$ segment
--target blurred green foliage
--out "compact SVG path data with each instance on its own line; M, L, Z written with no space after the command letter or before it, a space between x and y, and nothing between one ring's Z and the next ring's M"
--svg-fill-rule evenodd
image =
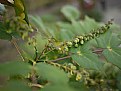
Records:
M25 19L27 17L21 18L21 14L27 15L25 11L24 13L23 7L25 9L23 2L21 1L16 1L17 11L17 16L9 20L4 19L5 22L2 21L0 27L0 39L6 39L12 42L16 48L22 58L22 61L16 61L0 64L0 75L7 75L8 79L5 85L0 86L0 90L4 91L8 91L8 90L12 91L21 90L32 91L30 90L39 91L60 91L64 90L69 91L95 91L99 90L104 91L114 91L121 90L120 86L121 62L120 63L121 56L120 47L121 41L118 36L119 34L113 31L113 25L111 28L112 20L105 24L102 24L95 21L87 16L86 15L84 20L79 20L80 13L75 7L71 6L66 6L61 9L62 14L70 21L63 22L65 21L49 22L44 20L38 16L30 16L30 23L28 26L29 21ZM19 47L14 39L22 39L25 41ZM5 31L5 36L1 35L2 31ZM103 59L99 56L103 55L105 58ZM16 37L16 32L19 37ZM34 33L33 30L37 30ZM32 35L28 34L32 33Z

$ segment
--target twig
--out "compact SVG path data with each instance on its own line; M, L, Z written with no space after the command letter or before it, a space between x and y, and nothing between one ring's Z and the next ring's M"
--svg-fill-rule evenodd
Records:
M53 51L54 50L56 49L53 49L47 52L42 55L41 54L38 58L39 61L42 57L47 56L45 55Z
M54 62L55 63L62 60L67 59L72 57L70 56L65 56L65 57L54 59L56 60L49 60L50 62ZM40 61L36 61L39 62L44 62L46 61L38 60Z
M35 52L35 61L37 61L38 57L38 51L36 46L34 46Z
M15 47L17 51L21 57L23 61L25 61L24 57L22 55L18 46L18 45L14 39L12 39L11 42L11 44L12 42Z
M49 60L52 62L58 62L58 61L66 59L71 58L70 54L69 56L67 56L60 58L53 60Z
M92 50L92 53L100 54L105 50L103 49L108 49L106 48L99 48Z
M30 83L29 86L34 87L43 88L43 86L39 84L36 84Z
M103 49L97 49L92 51L94 53L95 53L99 54L103 52Z

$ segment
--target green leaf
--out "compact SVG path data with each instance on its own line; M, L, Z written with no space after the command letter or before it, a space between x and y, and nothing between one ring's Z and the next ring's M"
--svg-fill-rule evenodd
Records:
M61 11L68 20L72 21L78 19L80 17L80 13L75 7L70 5L68 5L64 6L61 10Z
M103 48L112 47L110 48L114 47L118 47L121 43L121 41L118 37L117 34L113 33L114 32L110 30L108 31L104 34L100 36L100 37L96 39L98 46L97 47Z
M12 38L12 36L4 31L1 31L0 29L0 39L9 40L13 39Z
M75 91L67 85L50 85L48 86L47 86L40 91Z
M117 85L118 89L121 90L121 70L117 76L117 82L118 80Z
M73 36L72 38L73 34L71 31L70 31L63 29L61 29L60 33L60 37L61 41L67 41L72 40Z
M2 87L0 87L0 91L33 91L28 87L30 86L26 86L28 85L23 82L19 81L8 81L7 84Z
M46 30L46 28L44 24L44 23L40 17L41 16L29 16L31 21L34 23L35 23L35 26L36 24L38 28L42 30Z
M71 49L71 52L75 54L72 55L72 59L77 62L80 66L88 69L100 70L103 64L98 58L96 54L94 54L89 50L87 49L89 48L84 48L81 46L79 47L75 49L76 48Z
M93 19L90 18L86 16L85 19L86 20L80 21L73 21L72 24L72 32L77 35L82 35L90 33L93 29L97 29L99 27L99 23L98 23Z
M86 15L84 21L80 21L80 25L81 29L80 27L81 31L84 31L84 33L89 33L92 29L96 29L99 28L99 23L97 22L93 19L87 16Z
M104 48L106 50L103 51L103 55L106 57L107 61L115 65L120 68L121 68L121 47L118 46L121 44L121 40L119 39L118 39L117 35L112 33L112 31L108 31L107 33L102 36L98 39L97 38L98 47Z
M70 24L66 22L57 22L57 27L59 27L59 31L60 29L59 33L61 41L72 40L72 39L75 35L76 34L74 30L73 31L73 26Z
M47 80L52 84L56 84L54 83L62 85L67 84L68 80L68 78L66 74L65 75L64 71L54 66L44 63L38 63L36 66L36 70L39 75L43 78Z
M5 31L6 28L5 27L3 23L4 22L0 22L0 31Z
M32 23L35 23L33 24L37 27L38 31L42 36L42 37L47 38L48 38L48 34L49 36L47 29L47 28L42 20L39 16L30 16L30 21L31 19Z
M30 71L31 68L28 63L23 62L19 61L11 61L13 62L1 63L0 66L0 75L6 75L8 76L11 75L9 76L14 75L27 75Z
M109 62L115 65L121 69L121 48L119 47L112 47L114 48L104 50L103 53L103 54L106 58L108 61Z
M25 52L27 51L22 51L22 56L23 56L25 60L29 61L34 62L34 59L33 58L30 54L30 53Z
M75 91L89 91L89 89L87 89L87 88L82 82L70 81L69 84L71 87L75 89Z
M0 22L0 39L9 40L13 39L12 38L12 36L10 34L6 33L6 28L2 22Z

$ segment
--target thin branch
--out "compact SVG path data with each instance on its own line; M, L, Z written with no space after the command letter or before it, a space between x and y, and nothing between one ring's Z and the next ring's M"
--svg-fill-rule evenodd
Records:
M25 61L25 60L20 51L18 44L16 43L15 39L12 39L11 42L15 47L16 49L23 61Z
M44 53L46 49L46 47L40 54L38 58L39 60L41 57Z
M65 57L54 59L56 60L49 60L50 62L54 62L55 63L62 60L67 59L72 57L70 56L65 56ZM36 61L39 62L44 62L46 61L38 60L40 61Z
M92 53L100 54L106 49L108 48L98 48L93 50L92 49Z
M49 44L48 44L46 45L45 46L45 47L40 54L38 58L39 59L40 59L42 55L43 55L47 48Z
M37 61L38 57L38 51L36 46L34 46L35 52L35 61Z
M58 62L58 61L66 59L71 58L70 54L69 56L67 56L60 58L53 60L49 60L52 62Z
M28 86L33 87L43 88L43 86L39 84L34 84L32 83Z
M47 52L42 55L41 54L38 58L39 61L42 57L47 56L45 55L53 51L54 50L56 49L53 49Z
M97 50L93 50L92 52L98 54L102 53L103 51L103 49L95 49Z

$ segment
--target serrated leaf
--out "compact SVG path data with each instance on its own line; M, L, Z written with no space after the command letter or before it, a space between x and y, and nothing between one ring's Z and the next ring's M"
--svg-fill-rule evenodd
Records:
M52 84L56 83L57 84L62 84L60 85L64 84L62 85L67 84L68 80L68 78L66 74L65 75L64 71L54 66L44 63L39 63L36 65L36 70L37 72L42 78L46 79Z
M30 20L34 23L38 30L38 32L43 36L41 37L48 38L48 34L49 35L46 27L44 23L40 17L38 16L30 16Z
M85 20L84 21L80 21L80 26L81 28L79 29L83 29L80 31L85 31L83 32L88 34L92 29L96 29L99 28L99 23L97 23L94 19L90 18L87 16L85 16Z
M14 75L27 75L30 71L31 68L29 64L24 62L18 61L11 61L13 62L1 63L0 66L0 75L5 75L9 76Z
M73 34L71 31L70 31L63 29L61 29L60 33L60 37L61 41L67 41L72 40L73 36L72 38Z
M116 47L112 47L114 48L104 50L103 53L107 60L109 62L115 65L121 69L121 48L119 47L120 48Z
M12 38L12 36L4 31L1 31L0 29L0 39L9 40L13 39Z
M119 39L118 39L117 35L113 34L112 31L109 31L106 33L98 39L97 38L98 47L104 48L106 50L103 51L103 55L106 57L107 61L115 65L120 68L121 68L121 51L120 53L121 49L120 47L117 47L121 44L121 40Z
M103 63L98 59L97 55L92 53L91 51L86 49L87 48L84 48L81 46L79 47L75 49L76 48L71 49L71 52L75 54L72 55L72 59L77 62L80 66L88 69L100 70L101 66L102 68Z
M0 87L0 91L33 91L28 87L30 86L26 86L28 85L23 82L19 81L8 81L6 85L2 87Z
M60 31L59 35L60 33L60 38L62 41L71 40L76 34L74 30L73 31L73 26L71 24L64 22L57 22L57 27L61 28L60 29L59 33Z
M80 12L73 6L68 5L64 6L61 10L61 11L68 20L72 21L78 19L80 16Z
M100 37L96 39L98 46L98 47L102 48L113 47L117 47L121 44L121 40L118 38L117 34L113 33L114 32L110 30L108 31L104 34L100 36Z

